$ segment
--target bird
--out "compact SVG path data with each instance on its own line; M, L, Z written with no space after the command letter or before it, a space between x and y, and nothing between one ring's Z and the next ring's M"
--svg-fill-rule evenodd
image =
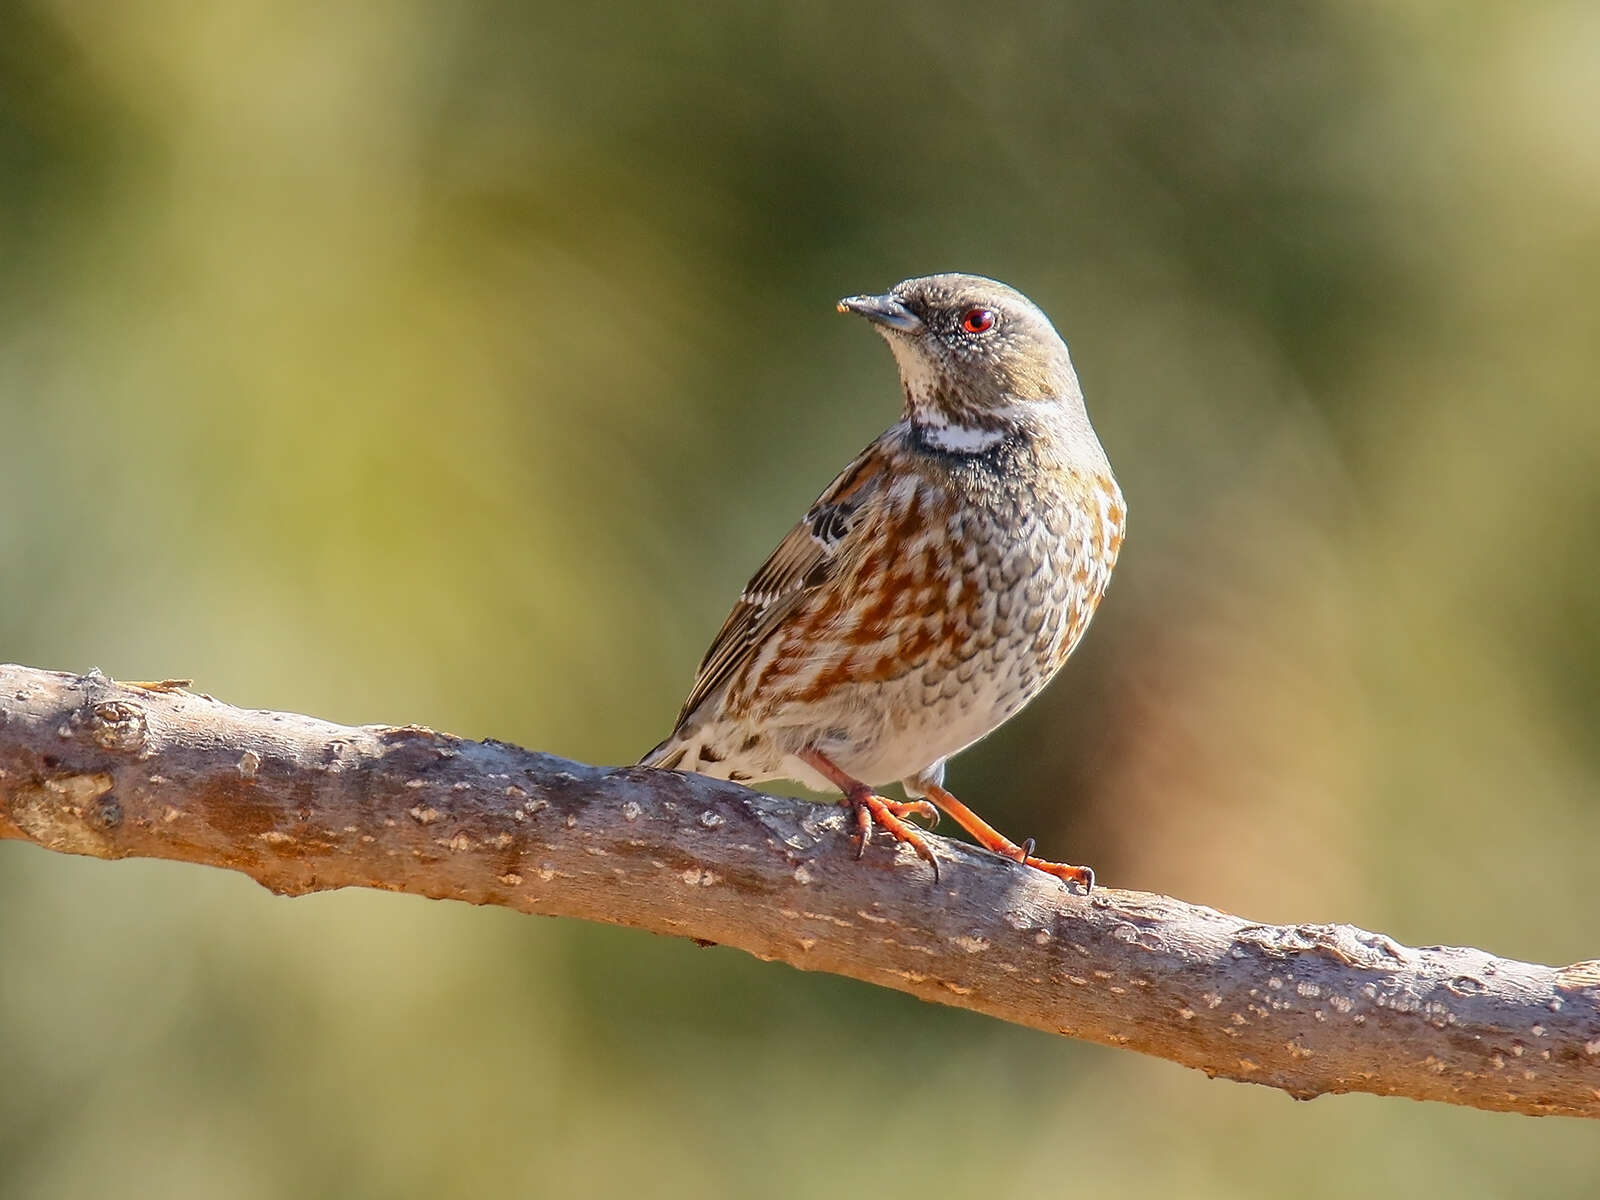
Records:
M642 758L639 765L692 772L747 784L787 778L819 792L837 790L853 813L859 859L878 826L929 864L937 884L939 862L913 818L936 823L942 809L988 850L1092 891L1093 869L1034 857L1033 838L1018 844L1002 835L943 787L947 760L1006 722L1043 689L1079 643L1104 594L1125 536L1125 502L1090 420L1067 345L1046 315L1019 290L984 276L949 273L906 279L885 293L845 297L836 308L865 318L886 341L899 370L902 414L836 477L750 580L705 654L671 735ZM879 791L897 781L908 799L896 802Z

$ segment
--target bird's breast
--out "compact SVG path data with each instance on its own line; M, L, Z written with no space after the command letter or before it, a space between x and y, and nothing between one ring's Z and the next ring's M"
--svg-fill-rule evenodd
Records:
M1122 499L1108 473L1064 471L1047 475L974 470L965 476L955 472L904 472L895 482L848 571L811 595L778 637L749 694L759 721L773 725L825 729L833 752L860 763L866 776L886 778L903 764L910 773L977 740L1014 714L1044 687L1080 639L1105 589L1122 539Z

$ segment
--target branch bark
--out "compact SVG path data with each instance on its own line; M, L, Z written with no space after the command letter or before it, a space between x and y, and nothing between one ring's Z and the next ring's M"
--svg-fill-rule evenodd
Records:
M935 838L943 879L936 888L925 864L883 843L857 863L842 809L764 795L703 777L636 768L602 769L492 741L475 742L416 727L346 727L295 714L243 710L179 689L0 665L0 837L97 858L155 857L236 869L283 896L356 885L619 924L724 944L805 969L834 972L1050 1032L1138 1050L1219 1076L1278 1087L1299 1098L1356 1090L1506 1111L1600 1117L1600 961L1552 969L1458 947L1411 948L1348 925L1267 926L1163 896L1103 888L1086 897L1037 872L955 842Z

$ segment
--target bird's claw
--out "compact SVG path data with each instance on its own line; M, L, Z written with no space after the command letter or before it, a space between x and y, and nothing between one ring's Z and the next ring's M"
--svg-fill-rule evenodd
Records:
M909 845L932 869L935 885L940 881L939 865L931 849L919 830L903 819L908 816L930 816L937 822L937 811L926 801L899 802L888 800L866 789L849 793L845 802L854 808L858 835L856 858L862 859L875 824L891 834L897 842Z
M1078 884L1084 888L1085 894L1092 893L1095 885L1095 874L1091 867L1051 862L1028 855L1021 860L1023 864L1051 875L1065 882Z
M940 813L937 807L928 801L919 799L903 802L884 800L884 804L895 816L903 818L915 816L929 822L929 828L936 828L940 820Z

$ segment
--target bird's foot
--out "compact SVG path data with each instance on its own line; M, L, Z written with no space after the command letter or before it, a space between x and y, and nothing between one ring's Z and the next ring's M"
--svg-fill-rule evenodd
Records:
M897 842L907 844L932 868L935 883L939 882L939 867L930 847L919 829L904 820L909 816L917 816L937 822L939 814L932 804L921 800L897 802L878 795L865 785L858 784L848 790L842 803L854 810L858 834L857 859L863 856L875 824L893 836Z
M1025 853L1023 856L1007 855L1027 866L1051 875L1066 882L1080 884L1086 892L1093 892L1095 884L1095 874L1091 867L1059 863L1041 859Z
M857 859L863 857L875 824L893 836L897 842L907 845L932 868L935 883L939 882L939 866L921 830L905 821L907 817L920 817L937 825L940 811L932 804L922 799L899 802L878 795L866 784L852 777L819 751L811 750L799 756L845 793L841 803L853 810L858 834Z
M879 808L894 818L902 820L909 817L915 817L928 822L928 828L932 829L938 825L940 818L940 813L936 806L925 800L895 801L864 789L867 795L874 802L874 814ZM855 800L847 795L843 803L856 804Z
M926 783L928 794L939 807L954 818L982 847L1067 882L1080 885L1088 892L1092 892L1095 881L1094 871L1089 867L1058 863L1033 856L1034 840L1028 837L1020 846L1006 838L940 785Z

